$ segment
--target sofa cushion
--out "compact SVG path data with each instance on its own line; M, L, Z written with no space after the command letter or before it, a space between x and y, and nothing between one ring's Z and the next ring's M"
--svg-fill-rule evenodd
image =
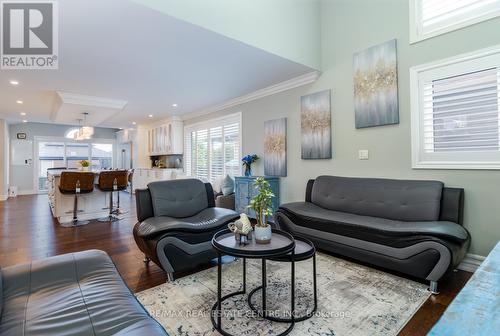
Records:
M218 227L225 228L226 224L239 218L239 214L233 210L215 207L213 208L207 208L193 216L184 218L176 218L164 216L160 217L152 217L145 220L138 225L135 232L139 237L147 237L159 234L164 234L170 232L203 232L212 230Z
M355 214L404 221L435 221L439 219L443 183L438 181L420 181L361 178L353 178L330 176L320 176L315 181L312 189L311 202L326 209Z
M280 207L280 211L284 211L291 216L295 224L319 230L343 235L347 235L362 239L367 237L374 238L369 240L378 240L382 234L385 241L390 241L394 237L408 237L412 239L416 237L427 236L451 240L458 243L462 243L468 240L468 232L461 226L453 222L441 221L424 221L406 222L375 217L359 215L336 211L328 210L309 202L295 202L285 204Z
M150 317L124 283L111 260L104 252L93 250L53 257L31 263L10 267L4 269L4 309L0 327L0 334L4 336L25 335L39 336L52 335L167 335L162 327Z
M154 217L165 216L176 218L181 218L193 216L202 210L208 207L208 203L207 192L204 184L201 180L195 179L185 179L181 180L174 180L153 182L148 184L152 200Z

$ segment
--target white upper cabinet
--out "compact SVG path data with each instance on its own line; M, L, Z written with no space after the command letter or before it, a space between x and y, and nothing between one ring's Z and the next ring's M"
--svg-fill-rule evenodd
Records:
M183 122L180 120L172 120L152 128L148 130L148 146L149 154L153 156L158 155L183 154Z

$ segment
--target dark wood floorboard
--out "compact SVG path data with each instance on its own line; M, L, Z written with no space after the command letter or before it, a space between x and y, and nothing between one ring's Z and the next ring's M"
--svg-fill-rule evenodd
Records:
M161 284L166 281L166 276L162 270L152 263L146 268L143 262L143 256L135 244L132 233L132 228L136 221L135 210L135 200L128 193L123 193L121 199L123 207L131 210L122 221L111 223L93 222L85 226L74 228L61 228L52 217L46 195L20 196L0 203L0 266L4 267L65 253L80 251L88 249L98 249L106 251L115 263L120 273L128 285L135 293ZM441 293L428 299L400 333L400 335L425 335L440 317L446 308L470 277L471 273L459 271L448 275L446 279L440 282L440 289Z

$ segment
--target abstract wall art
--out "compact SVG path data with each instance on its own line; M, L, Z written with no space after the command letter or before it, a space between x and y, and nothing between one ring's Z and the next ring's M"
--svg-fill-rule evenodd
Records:
M302 159L330 159L332 156L331 131L331 111L330 90L323 91L307 95L301 97L301 155Z
M355 123L355 128L361 128L393 124L399 124L398 90L397 71L397 55L396 40L392 40L370 48L355 54L353 58L353 68Z
M276 176L283 177L287 176L287 166L286 143L286 136L287 118L280 118L282 119L269 120L264 123L264 133L265 131L264 140L264 172L266 176Z

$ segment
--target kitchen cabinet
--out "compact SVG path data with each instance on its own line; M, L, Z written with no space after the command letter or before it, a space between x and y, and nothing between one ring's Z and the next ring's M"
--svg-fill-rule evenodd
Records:
M180 120L174 119L154 127L148 130L148 150L150 156L164 155L183 154L183 122Z

